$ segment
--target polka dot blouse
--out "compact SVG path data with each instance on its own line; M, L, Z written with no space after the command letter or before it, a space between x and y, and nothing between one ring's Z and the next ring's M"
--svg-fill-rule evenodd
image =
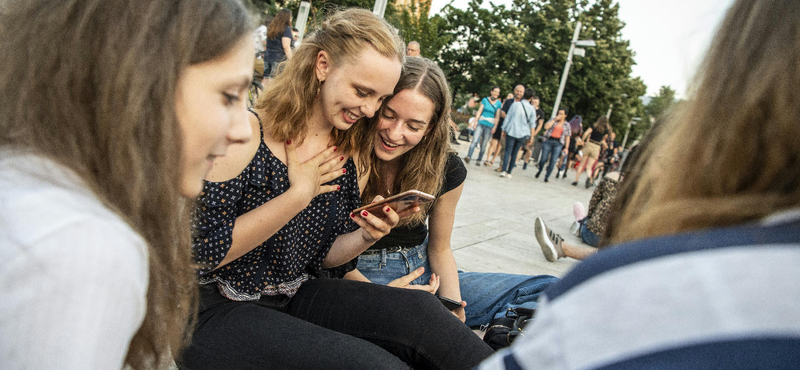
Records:
M315 276L325 275L321 269L322 262L337 236L355 230L359 227L349 218L349 212L360 205L357 172L352 158L345 163L346 174L328 183L341 186L341 190L320 195L314 198L309 205L269 239L243 256L219 269L212 271L224 258L231 246L231 235L237 217L260 206L289 189L287 168L267 147L262 139L254 158L239 176L224 182L206 182L193 222L193 248L196 261L201 265L198 281L202 284L216 283L221 293L233 300L257 300L262 295L279 295L293 296L302 283Z

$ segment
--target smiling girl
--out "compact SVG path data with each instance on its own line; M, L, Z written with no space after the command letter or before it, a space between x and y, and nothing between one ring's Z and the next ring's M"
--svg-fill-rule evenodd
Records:
M452 369L472 367L490 354L469 330L463 330L432 295L324 277L339 277L354 268L356 256L390 231L402 215L387 207L376 214L365 212L356 215L349 213L360 205L359 170L367 167L363 161L359 167L351 156L357 155L358 143L347 130L373 116L398 81L402 67L404 46L386 22L365 10L352 9L334 14L307 38L269 86L248 120L260 139L232 148L230 155L217 160L207 182L195 219L194 251L200 264L201 306L193 342L182 359L181 369L255 369L274 368L312 369L435 368ZM470 350L468 356L452 351L453 345ZM446 333L448 342L439 338Z
M455 209L461 195L467 173L464 165L455 153L450 153L447 141L447 114L450 106L449 91L443 72L432 61L422 58L408 58L404 67L404 73L395 89L395 93L384 105L373 126L367 127L360 134L373 143L374 152L363 154L371 158L372 170L362 200L366 201L376 195L389 195L414 189L438 195L435 202L421 212L403 219L399 225L360 256L357 269L347 274L348 279L374 282L378 284L429 291L463 304L452 312L469 326L474 327L489 323L493 318L503 316L508 308L524 307L535 308L538 295L557 278L550 276L534 276L493 273L458 272L450 243L455 216Z

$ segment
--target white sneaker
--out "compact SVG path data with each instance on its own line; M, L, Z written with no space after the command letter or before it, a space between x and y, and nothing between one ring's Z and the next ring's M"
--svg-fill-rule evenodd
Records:
M580 237L580 233L581 227L580 223L578 221L574 221L570 229L570 233L576 236Z
M535 236L541 248L546 260L550 262L555 262L556 260L565 256L562 246L563 238L548 228L540 217L535 218L534 230Z
M506 172L503 171L499 176L500 177L504 177L502 178L509 176Z
M505 178L506 176L506 178L510 178L513 176L510 174L506 174Z

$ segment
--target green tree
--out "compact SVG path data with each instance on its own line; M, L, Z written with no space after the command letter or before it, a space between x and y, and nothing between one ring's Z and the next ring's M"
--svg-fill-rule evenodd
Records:
M430 10L430 3L419 4L418 0L413 0L410 7L405 7L401 9L397 9L393 14L386 16L387 21L398 28L399 32L405 43L417 40L420 44L421 56L431 59L435 59L440 50L450 43L451 39L451 35L441 33L440 29L444 21L441 16L426 17ZM416 14L424 14L420 16Z
M610 0L545 0L539 1L515 0L508 9L490 3L490 9L482 9L480 0L472 0L464 11L445 6L443 32L452 34L454 42L446 46L439 55L438 60L447 73L454 92L479 92L482 96L493 85L500 85L504 95L519 83L535 89L548 119L555 99L576 22L582 21L581 39L594 39L597 47L586 48L586 57L573 56L573 63L560 105L570 108L570 115L581 114L588 125L607 113L609 105L614 105L610 121L617 131L624 128L631 118L642 113L643 107L638 97L644 95L646 87L640 79L630 77L634 56L627 40L622 39L621 31L625 24L618 17L619 5Z
M666 112L676 103L675 96L676 92L669 86L662 86L659 90L659 94L652 98L643 111L648 115L656 119L658 119Z

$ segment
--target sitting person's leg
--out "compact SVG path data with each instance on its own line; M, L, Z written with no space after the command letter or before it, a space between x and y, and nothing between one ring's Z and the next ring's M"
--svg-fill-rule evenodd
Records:
M508 309L521 307L535 309L539 295L553 283L558 281L557 277L546 275L533 276L497 273L459 272L459 281L462 300L468 303L465 309L466 317L466 325L470 327L477 327L490 323L492 319L505 316Z
M479 338L454 315L449 312L436 297L427 292L417 290L393 288L370 283L335 279L317 279L305 282L287 308L287 313L317 325L374 343L390 352L415 368L430 369L467 369L476 366L479 362L493 353L492 349ZM380 363L375 361L373 368Z
M574 245L568 243L558 234L552 231L539 216L535 221L535 226L534 233L545 257L548 261L553 262L560 258L566 257L570 257L578 260L582 260L597 252L597 248ZM580 228L585 228L585 225Z
M249 302L240 302L229 300L218 293L216 286L208 285L201 288L201 307L191 343L177 361L181 370L190 369L336 369L373 369L377 363L386 368L397 369L408 369L409 365L384 349L370 342L307 322L282 312L289 298L273 300L269 305L270 298Z

